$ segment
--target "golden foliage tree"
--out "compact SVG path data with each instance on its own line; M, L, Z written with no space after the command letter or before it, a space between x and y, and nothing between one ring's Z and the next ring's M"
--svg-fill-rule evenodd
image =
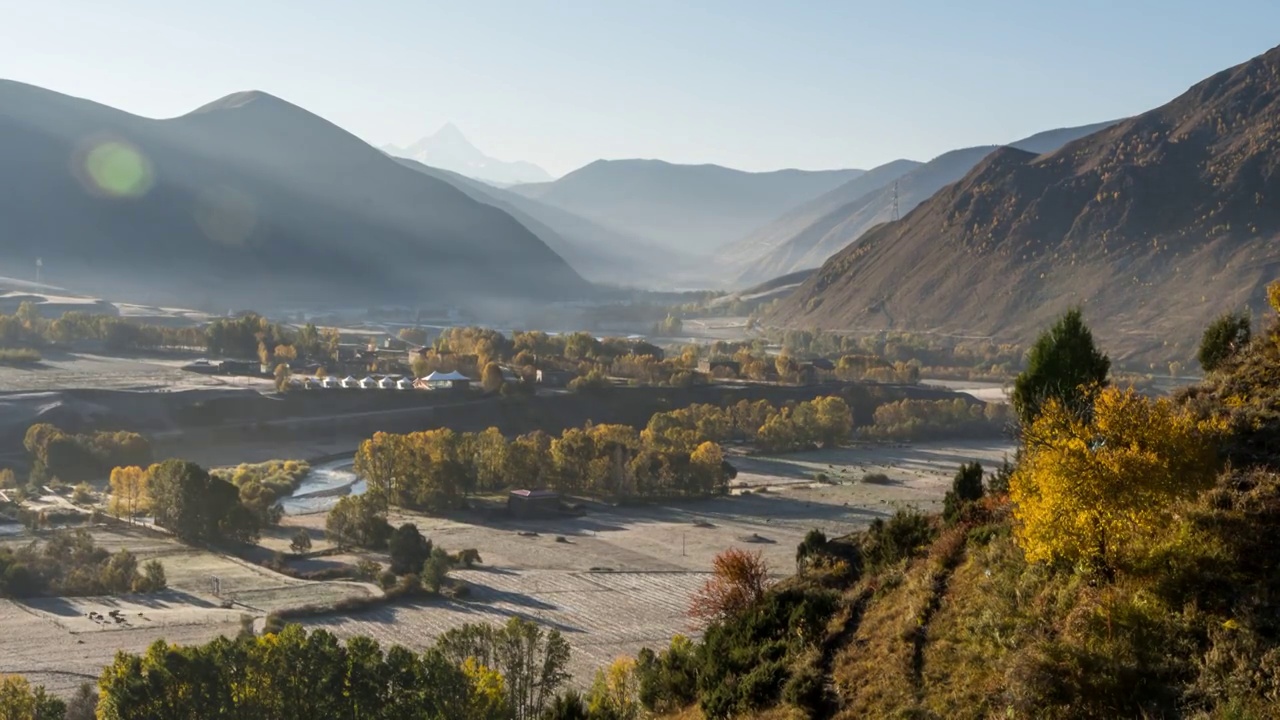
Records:
M616 658L607 668L597 670L588 698L589 711L592 717L605 717L620 720L635 720L641 716L643 709L639 701L639 682L636 676L636 660L624 656Z
M495 392L501 389L504 382L503 375L500 366L495 362L489 362L484 366L481 376L481 383L485 392Z
M694 595L688 613L691 619L701 627L706 627L717 621L740 614L761 598L770 585L768 565L759 551L749 552L736 548L731 548L716 556L713 561L712 576Z
M1189 410L1164 399L1153 400L1128 389L1107 388L1099 391L1086 418L1054 397L1047 400L1036 420L1024 429L1024 455L1010 482L1017 541L1031 561L1089 563L1108 573L1140 551L1142 544L1163 529L1176 503L1210 484L1217 471L1216 439L1224 429L1219 421L1197 419Z
M127 517L131 523L139 511L145 510L148 504L147 482L148 478L145 469L135 466L115 467L110 473L110 484L112 491L109 506L110 512L117 517Z

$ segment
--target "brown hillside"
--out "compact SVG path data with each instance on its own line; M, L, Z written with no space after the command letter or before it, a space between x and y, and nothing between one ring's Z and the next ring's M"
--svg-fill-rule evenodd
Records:
M1203 326L1224 307L1261 304L1264 286L1280 269L1280 54L1279 48L1207 79L1168 104L1039 156L1009 148L1001 149L897 223L882 226L839 253L770 316L773 323L843 330L889 328L995 336L1024 342L1065 306L1081 304L1105 345L1121 358L1148 360L1188 360Z

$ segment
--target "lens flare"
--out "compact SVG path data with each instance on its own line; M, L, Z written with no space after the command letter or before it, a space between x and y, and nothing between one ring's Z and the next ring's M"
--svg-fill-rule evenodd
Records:
M90 190L109 197L122 198L137 198L146 194L152 187L154 180L151 164L141 152L129 144L117 139L95 143L82 157L83 176Z

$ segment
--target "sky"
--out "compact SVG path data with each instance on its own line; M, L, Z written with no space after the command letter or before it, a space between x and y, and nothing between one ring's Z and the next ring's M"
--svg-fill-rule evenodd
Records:
M902 156L923 161L953 148L1008 142L1047 129L1120 118L1161 105L1201 79L1280 44L1280 3L1275 0L880 0L774 0L464 0L219 0L213 3L151 0L0 0L0 78L22 81L151 117L174 117L237 90L263 89L320 115L375 145L407 145L451 120L485 153L504 160L529 160L558 176L599 158L657 158L680 163L713 163L744 169L871 167Z

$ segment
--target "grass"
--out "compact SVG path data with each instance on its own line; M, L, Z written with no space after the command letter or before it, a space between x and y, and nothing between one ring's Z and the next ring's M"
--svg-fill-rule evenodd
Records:
M29 348L0 348L0 364L7 365L22 365L38 363L42 360L42 355L36 350Z

